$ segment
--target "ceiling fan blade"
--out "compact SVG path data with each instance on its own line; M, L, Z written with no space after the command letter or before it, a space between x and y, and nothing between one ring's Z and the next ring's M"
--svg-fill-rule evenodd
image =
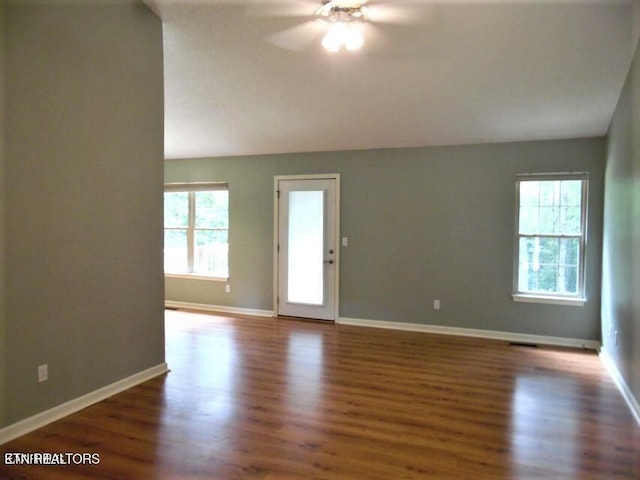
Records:
M327 29L316 21L311 20L283 31L277 33L266 38L266 41L278 47L293 51L303 51L317 38Z
M308 0L251 0L246 8L246 12L247 16L273 17L284 17L288 18L292 17L309 18L313 17L314 12L320 5L320 1Z
M403 4L391 4L384 2L368 2L369 12L371 22L376 23L381 23L405 25L413 25L425 23L431 15L433 9L433 5L430 1L422 4L415 3Z

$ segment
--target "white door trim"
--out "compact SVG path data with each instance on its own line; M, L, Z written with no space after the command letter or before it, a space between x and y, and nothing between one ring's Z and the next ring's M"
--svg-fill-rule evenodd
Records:
M278 294L279 276L278 239L279 231L279 201L278 196L279 186L279 182L285 180L318 180L322 179L335 180L336 184L335 215L335 243L336 247L334 260L335 266L334 299L335 297L333 317L335 322L339 317L339 305L340 251L340 195L340 174L336 173L334 174L285 175L274 176L274 199L273 216L274 220L273 255L273 308L274 316L279 316Z

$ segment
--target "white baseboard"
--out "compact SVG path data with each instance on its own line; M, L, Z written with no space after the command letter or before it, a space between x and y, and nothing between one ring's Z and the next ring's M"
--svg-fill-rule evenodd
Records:
M360 319L340 317L337 321L337 323L348 325L382 328L440 334L474 337L502 340L513 342L581 348L593 350L598 350L600 347L600 342L589 340L516 333L508 332L443 326L408 323Z
M597 351L601 346L600 342L589 340L516 333L497 331L420 324L340 317L336 320L337 324L382 328L461 336L466 336L545 345L563 346L588 349ZM268 317L274 317L273 311L204 304L165 300L165 306L169 308L176 308L198 310L213 312Z
M255 316L264 317L274 317L274 311L224 306L219 305L205 304L186 302L167 300L165 300L165 307L172 308L186 309L199 310L211 312L226 313Z
M146 381L163 374L169 371L167 363L162 363L155 366L130 376L77 398L42 412L1 429L0 430L0 445L19 437L69 415Z
M636 422L640 425L640 405L618 369L615 363L606 350L603 347L600 352L600 359L612 379L621 393L631 411L635 418Z

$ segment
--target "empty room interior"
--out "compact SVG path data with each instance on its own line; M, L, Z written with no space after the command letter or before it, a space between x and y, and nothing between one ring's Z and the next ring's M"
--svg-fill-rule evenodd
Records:
M0 0L0 478L437 479L639 479L640 473L640 2L633 0L343 0Z

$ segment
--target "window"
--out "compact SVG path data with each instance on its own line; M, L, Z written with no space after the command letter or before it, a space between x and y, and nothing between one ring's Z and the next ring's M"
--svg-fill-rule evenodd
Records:
M550 175L528 175L519 177L517 181L516 258L515 257L514 300L521 301L546 301L550 303L584 304L584 289L586 233L586 218L588 178L586 174Z
M229 278L228 257L229 212L228 203L228 184L171 184L165 186L164 201L164 269L166 275L191 275L225 279Z

